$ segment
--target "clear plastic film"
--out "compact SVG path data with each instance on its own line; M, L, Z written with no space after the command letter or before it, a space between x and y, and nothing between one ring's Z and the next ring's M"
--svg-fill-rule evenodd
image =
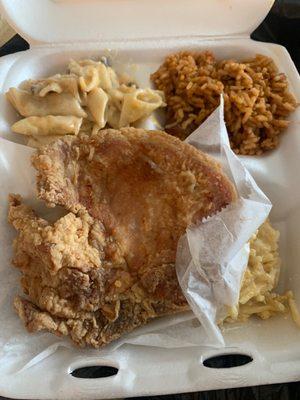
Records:
M231 149L223 116L223 98L221 98L220 106L203 124L186 139L188 143L218 159L224 170L234 182L238 195L238 199L220 212L196 225L188 228L178 244L176 266L179 282L190 306L207 333L207 345L214 346L224 346L225 344L222 334L218 326L218 322L225 318L227 309L237 304L242 277L248 261L249 251L248 241L267 217L271 209L271 203L257 185L243 164Z

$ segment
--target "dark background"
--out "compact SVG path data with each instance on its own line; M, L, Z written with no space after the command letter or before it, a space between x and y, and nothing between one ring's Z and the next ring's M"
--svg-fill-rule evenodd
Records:
M286 47L290 54L299 72L300 70L300 0L277 0L269 14L258 28L251 35L252 39L260 41L276 43L280 44ZM222 390L162 396L147 397L144 399L159 400L256 400L289 400L300 399L300 382L294 382L292 383L280 384ZM0 49L0 56L24 50L29 47L27 42L18 35L16 35ZM97 370L95 367L94 371L88 371L88 377L95 377ZM222 367L230 367L230 362L226 362Z

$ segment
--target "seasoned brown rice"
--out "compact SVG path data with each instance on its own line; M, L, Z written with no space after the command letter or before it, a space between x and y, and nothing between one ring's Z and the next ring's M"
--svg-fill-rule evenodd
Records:
M167 105L167 120L166 131L183 139L203 122L219 104L220 94L224 93L225 107L225 119L230 138L232 148L238 154L257 155L276 147L279 142L279 135L288 125L287 117L297 106L296 100L288 90L288 83L285 75L278 72L277 68L272 59L262 55L258 55L254 58L239 62L232 60L217 61L211 52L190 52L186 51L170 55L151 77L153 82L157 88L165 93Z

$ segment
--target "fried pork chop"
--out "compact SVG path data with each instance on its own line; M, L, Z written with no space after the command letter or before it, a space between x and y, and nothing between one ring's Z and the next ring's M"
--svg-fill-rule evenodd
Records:
M120 130L103 130L98 135L63 138L39 150L33 158L33 164L37 171L38 196L52 207L60 205L69 212L52 224L39 217L15 195L10 197L9 220L19 233L15 243L14 265L22 271L22 287L28 299L15 298L15 307L29 331L47 330L59 335L68 335L80 346L89 345L100 347L156 317L186 310L188 306L178 283L175 268L177 242L188 226L220 210L236 198L235 190L216 162L191 146L163 132L128 128Z

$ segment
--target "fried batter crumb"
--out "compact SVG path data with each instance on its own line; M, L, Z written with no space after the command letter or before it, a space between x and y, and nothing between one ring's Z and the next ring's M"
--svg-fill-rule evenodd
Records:
M47 330L58 335L68 335L78 345L100 347L156 317L187 310L188 306L179 286L175 269L177 243L187 226L218 211L236 199L235 189L216 162L191 146L165 133L129 128L121 130L105 130L93 136L68 137L57 141L38 151L32 159L37 172L38 196L50 206L61 205L68 213L53 223L41 218L17 196L10 195L9 221L18 232L13 263L22 273L21 284L27 299L16 297L14 305L20 317L29 331Z

